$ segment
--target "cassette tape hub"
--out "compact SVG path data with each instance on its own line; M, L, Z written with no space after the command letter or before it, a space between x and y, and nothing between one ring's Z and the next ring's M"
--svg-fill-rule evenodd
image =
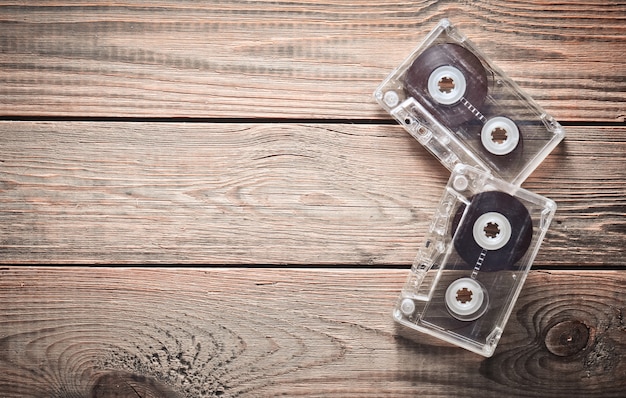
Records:
M491 356L497 344L556 209L556 204L551 200L494 177L489 172L465 165L457 165L450 178L429 230L425 243L420 249L394 311L394 317L398 322L485 356Z
M519 185L533 171L564 137L564 129L485 56L445 18L435 28L404 62L389 75L375 91L374 97L404 128L451 170L458 164L468 164L488 171L506 181Z

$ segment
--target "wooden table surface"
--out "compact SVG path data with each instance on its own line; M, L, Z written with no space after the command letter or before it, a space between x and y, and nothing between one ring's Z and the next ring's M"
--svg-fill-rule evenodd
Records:
M626 397L626 62L626 3L597 1L339 1L120 1L112 2L50 1L0 2L0 316L0 397L400 396L556 396ZM373 102L372 91L442 17L449 17L477 46L566 127L567 137L522 186L555 200L559 207L495 355L487 359L395 325L390 314L450 173Z

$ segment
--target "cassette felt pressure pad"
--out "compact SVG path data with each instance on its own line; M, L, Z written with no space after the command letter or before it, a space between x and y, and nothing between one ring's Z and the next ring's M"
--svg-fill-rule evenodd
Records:
M564 137L563 128L497 68L446 20L442 20L423 42L375 91L374 97L404 128L442 162L452 173L424 244L418 254L394 311L394 318L399 322L485 356L492 356L556 208L555 202L518 187Z
M471 165L485 170L506 181L519 185L564 137L564 132L561 126L499 69L477 50L473 44L454 28L448 20L442 20L419 47L397 68L387 77L374 93L375 99L413 136L440 160L450 171L459 163Z

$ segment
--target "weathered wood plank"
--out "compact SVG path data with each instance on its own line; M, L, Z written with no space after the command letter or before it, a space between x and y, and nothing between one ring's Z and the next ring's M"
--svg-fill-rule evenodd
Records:
M0 223L5 228L0 238L0 262L114 263L137 262L236 264L411 264L450 174L399 126L267 124L245 124L2 122L3 142L0 151ZM626 238L625 219L626 181L624 128L570 128L568 137L523 186L554 199L560 207L538 257L536 265L623 265Z
M626 303L623 293L626 277L625 271L531 273L494 357L487 359L395 325L389 313L407 272L399 270L196 269L44 268L13 267L0 269L0 389L3 397L81 397L144 396L160 397L249 396L426 396L448 395L463 396L622 397L626 387L626 327L623 319Z
M30 2L26 5L6 4L0 6L0 115L144 116L350 118L389 118L370 98L376 86L417 45L440 18L451 17L476 44L557 118L567 120L625 121L626 75L622 54L626 53L626 6L613 2L582 0L562 3L544 2L457 1L417 2L394 1L375 3L364 1L347 3L335 0L322 2L197 2L163 1L159 2L125 1L109 5L63 2Z

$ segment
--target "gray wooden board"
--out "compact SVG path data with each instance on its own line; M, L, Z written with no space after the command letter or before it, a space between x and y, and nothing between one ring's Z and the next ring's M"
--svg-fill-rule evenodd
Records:
M391 309L409 270L266 269L258 268L202 269L89 268L85 267L57 268L7 267L0 269L0 388L3 397L81 397L142 396L162 397L243 396L439 396L458 395L465 396L622 397L626 388L626 365L622 359L626 351L624 272L532 271L494 356L488 359L421 334L412 333L392 322Z
M625 121L626 73L622 57L626 50L625 5L614 2L584 0L561 3L447 1L374 3L366 1L247 2L125 1L104 5L57 2L32 2L0 6L0 115L197 117L344 118L388 118L371 99L373 90L420 42L441 18L448 17L488 56L557 118L565 120Z
M0 240L0 262L112 263L299 264L410 264L425 234L450 173L399 126L308 124L283 123L279 124L2 122L3 144L0 148L0 220L6 227ZM559 208L536 263L540 265L621 265L624 254L625 181L623 128L570 128L565 142L543 163L523 186L556 200Z

